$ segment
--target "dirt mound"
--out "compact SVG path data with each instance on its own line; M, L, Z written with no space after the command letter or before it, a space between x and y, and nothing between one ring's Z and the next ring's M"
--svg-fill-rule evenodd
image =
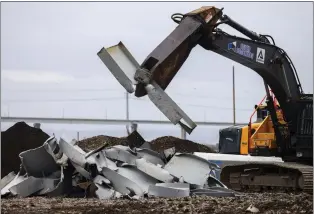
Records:
M166 149L174 147L176 148L176 152L186 153L201 152L215 153L215 151L211 148L207 146L193 142L189 140L185 140L171 136L163 136L165 137L160 137L150 142L152 146L152 149L158 152L162 152ZM106 147L117 145L122 145L126 146L128 145L128 141L126 137L121 137L121 138L102 135L98 136L97 136L89 138L79 141L77 145L87 152L98 148L102 146L107 142L107 146Z
M251 205L259 209L259 213L271 214L276 213L286 214L287 213L293 214L308 213L313 213L313 197L305 194L296 195L292 194L266 194L249 194L238 197L222 197L218 198L201 196L180 198L160 198L144 200L110 200L67 198L50 198L34 197L22 199L21 198L5 199L1 199L1 213L13 213L17 214L32 213L36 214L39 213L113 213L117 214L132 213L198 213L228 214L235 213L250 213L245 210Z
M28 125L24 122L18 122L11 127L5 131L1 132L1 177L5 176L12 171L18 172L20 168L20 161L19 154L26 150L33 149L37 147L42 146L45 141L49 138L49 135L44 132L40 129L34 128Z
M107 143L107 146L105 147L108 147L116 145L122 145L127 146L128 144L127 138L125 137L120 138L102 135L98 135L100 136L96 136L82 140L77 143L77 145L85 151L88 152L98 148L102 146L106 143Z
M172 147L175 147L176 151L176 152L185 153L201 152L216 153L215 151L207 146L187 140L182 139L170 136L166 136L164 137L160 137L150 142L154 150L160 152Z

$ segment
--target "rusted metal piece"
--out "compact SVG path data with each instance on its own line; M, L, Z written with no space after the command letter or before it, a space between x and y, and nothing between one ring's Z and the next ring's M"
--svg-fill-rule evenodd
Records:
M153 80L164 90L165 90L173 78L186 60L193 48L197 45L199 40L202 36L201 32L205 27L212 26L217 22L219 18L218 14L220 10L214 7L203 7L199 9L191 12L186 15L175 30L152 51L141 65L142 70L145 74L148 70L151 75L151 80ZM135 95L137 97L141 97L146 95L145 84L140 83L136 86ZM135 74L135 77L141 75ZM140 68L137 73L141 72Z
M202 6L202 7L192 11L184 15L187 16L199 15L206 23L211 22L211 24L215 24L218 20L220 18L219 13L222 10L212 6Z
M189 55L193 47L197 46L197 41L200 37L200 35L192 35L202 26L201 22L190 17L188 17L183 20L175 30L161 43L151 52L142 64L141 67L147 69L152 75L152 79L164 90L168 85ZM136 97L141 97L147 95L144 84L139 83L136 87L135 94Z

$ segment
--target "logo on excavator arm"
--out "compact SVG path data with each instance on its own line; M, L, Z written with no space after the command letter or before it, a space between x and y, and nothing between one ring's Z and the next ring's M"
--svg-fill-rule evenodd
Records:
M235 52L236 47L237 43L238 42L231 42L233 43L229 43L228 46L228 50L233 50Z
M234 42L228 43L228 50L231 50L238 54L251 59L253 60L254 55L251 51L251 47L248 45L241 43L240 42L240 47L237 47L237 43L235 40Z
M265 49L259 48L258 46L257 50L256 61L257 62L264 64L265 58Z

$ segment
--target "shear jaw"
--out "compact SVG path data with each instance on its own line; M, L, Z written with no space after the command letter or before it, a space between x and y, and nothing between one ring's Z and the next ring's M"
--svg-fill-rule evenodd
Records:
M134 76L134 79L139 83L141 83L145 85L149 84L151 81L152 76L150 72L148 72L150 71L144 68L137 68L136 72Z
M121 41L117 45L107 48L103 48L99 51L97 55L106 66L113 75L124 88L130 93L134 93L134 86L140 84L144 86L149 98L160 111L175 125L179 124L189 135L193 131L196 125L188 116L168 95L151 77L151 73L146 68L141 68L139 64L124 45Z

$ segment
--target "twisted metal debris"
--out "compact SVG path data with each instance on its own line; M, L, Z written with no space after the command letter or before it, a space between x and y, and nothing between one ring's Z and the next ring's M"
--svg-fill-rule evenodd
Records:
M19 156L21 161L21 165L19 173L11 172L1 180L1 197L17 196L26 197L35 195L40 196L82 196L80 197L94 196L100 199L112 199L124 197L130 198L159 197L181 197L193 195L234 196L236 193L229 189L217 179L211 172L220 168L218 165L210 163L206 160L191 154L176 153L167 151L159 153L149 149L142 144L145 148L132 147L119 145L105 148L104 146L89 152L85 152L77 145L75 140L70 141L63 138L58 140L54 137L50 137L40 147L22 152Z

